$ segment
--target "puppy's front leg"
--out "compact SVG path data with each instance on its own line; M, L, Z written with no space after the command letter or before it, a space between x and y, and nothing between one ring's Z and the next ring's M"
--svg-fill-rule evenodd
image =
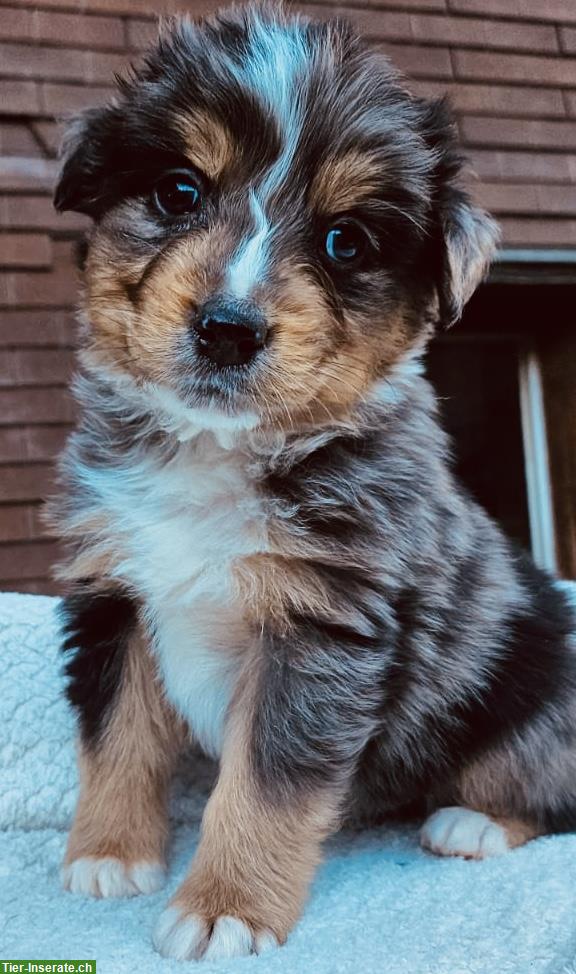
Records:
M63 883L69 891L101 897L124 896L153 892L162 885L164 873L164 847L167 833L166 794L169 776L181 739L183 729L165 702L145 634L129 597L113 590L87 591L64 600L64 608L67 630L67 648L76 652L68 667L68 696L78 712L80 728L80 795L63 867Z
M320 844L334 822L337 805L337 795L326 788L288 795L281 799L270 799L254 778L246 741L229 739L224 753L220 778L205 811L200 845L192 869L160 919L154 934L154 945L164 956L180 959L214 959L259 952L283 942L299 914L308 884L320 857Z
M374 692L358 684L367 680L368 668L351 668L345 680L340 666L345 649L335 661L323 649L281 644L281 638L268 648L259 672L250 674L237 695L227 725L219 780L206 808L199 849L189 875L177 891L155 930L154 943L160 954L177 959L214 959L258 952L283 942L300 914L307 888L321 856L321 842L338 823L339 811L357 756L366 740ZM347 634L337 633L344 642Z

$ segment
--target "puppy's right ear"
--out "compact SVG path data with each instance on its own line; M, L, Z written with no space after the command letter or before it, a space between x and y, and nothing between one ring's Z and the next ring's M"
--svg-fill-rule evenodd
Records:
M70 210L86 214L96 220L103 213L110 200L111 182L105 175L110 170L109 163L111 149L120 136L117 114L113 106L101 109L91 109L83 113L70 126L63 143L63 165L54 196L54 206L60 212Z
M467 302L486 275L500 238L499 227L488 214L473 204L468 194L461 184L463 161L458 150L454 117L446 99L421 101L423 133L435 161L434 186L434 204L437 242L436 279L440 320L445 327L452 325L460 318Z

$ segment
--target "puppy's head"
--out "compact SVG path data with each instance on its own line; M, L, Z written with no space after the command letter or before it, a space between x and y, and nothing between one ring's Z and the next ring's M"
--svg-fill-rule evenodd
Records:
M276 425L340 414L421 345L435 320L454 321L485 271L496 237L494 224L471 204L457 184L460 165L445 105L413 98L404 88L385 57L365 47L348 26L336 23L320 25L262 7L228 11L199 25L184 19L169 26L139 72L122 84L115 104L86 113L72 131L55 206L87 213L95 220L86 262L85 303L90 332L84 356L91 366L168 389L185 404L239 416L249 413Z

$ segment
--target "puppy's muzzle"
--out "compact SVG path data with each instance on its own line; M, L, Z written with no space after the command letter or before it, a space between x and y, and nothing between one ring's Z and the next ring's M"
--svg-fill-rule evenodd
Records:
M268 331L266 320L261 311L250 302L241 302L217 296L205 303L193 320L192 327L197 339L197 347L200 354L218 366L243 365L250 362L265 343Z

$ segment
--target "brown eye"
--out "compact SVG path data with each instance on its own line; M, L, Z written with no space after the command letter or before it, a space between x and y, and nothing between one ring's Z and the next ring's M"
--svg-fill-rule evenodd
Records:
M163 216L179 216L193 213L198 210L202 199L200 186L197 180L191 173L184 170L174 170L163 175L154 186L153 193L153 203Z
M369 245L369 241L366 231L358 223L351 221L341 221L330 228L327 232L325 239L325 251L331 261L342 264L353 264L363 257Z

